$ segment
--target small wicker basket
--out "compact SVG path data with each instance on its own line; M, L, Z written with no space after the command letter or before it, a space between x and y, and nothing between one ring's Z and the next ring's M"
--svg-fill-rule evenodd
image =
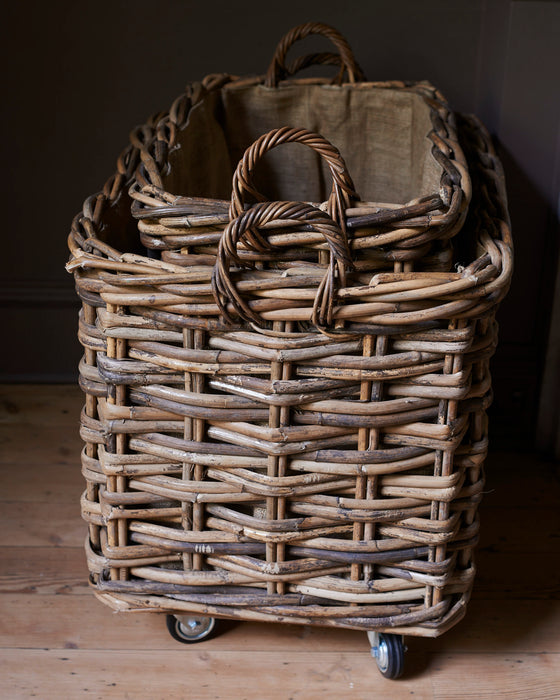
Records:
M82 302L79 336L85 350L79 378L87 399L82 417L84 492L81 511L89 524L87 555L96 596L118 610L158 610L170 613L332 626L435 637L462 618L472 587L487 434L486 409L491 399L489 360L497 343L496 308L508 289L512 268L512 247L501 167L485 130L474 118L454 117L441 95L429 84L366 83L344 39L332 28L310 23L291 31L279 45L266 80L213 76L188 87L167 112L136 131L103 192L88 199L71 227L69 264ZM334 40L340 54L315 54L286 65L286 54L293 41L318 32ZM312 62L338 64L337 83L289 77Z

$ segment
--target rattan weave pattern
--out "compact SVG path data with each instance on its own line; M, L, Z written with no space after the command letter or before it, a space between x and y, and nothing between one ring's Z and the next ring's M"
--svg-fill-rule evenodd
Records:
M198 612L218 616L397 631L436 637L463 616L474 576L473 551L478 532L477 508L483 485L482 468L487 447L486 409L491 399L489 361L498 340L494 314L508 287L512 266L512 248L501 167L486 133L474 119L459 118L458 143L454 117L431 87L384 84L384 88L429 93L434 129L430 137L443 174L439 193L394 208L358 202L341 155L320 137L304 129L278 129L250 148L235 174L231 203L172 195L162 188L168 153L188 121L189 109L209 92L234 86L238 79L212 76L182 95L169 110L135 132L104 192L87 200L69 235L70 263L83 304L79 335L86 352L79 370L87 401L82 415L84 492L81 511L89 524L88 561L97 596L115 608ZM305 201L244 203L246 192L262 200L250 181L253 162L281 140L302 141L330 159L333 187L329 201L317 207ZM164 251L160 260L119 246L139 235L144 246ZM451 268L452 239L457 269Z

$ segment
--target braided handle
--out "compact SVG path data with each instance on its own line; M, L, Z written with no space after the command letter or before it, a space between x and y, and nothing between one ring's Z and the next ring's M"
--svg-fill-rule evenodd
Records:
M321 23L310 23L297 26L287 33L280 41L276 49L265 79L265 86L270 87L276 87L280 81L313 64L340 64L340 70L333 82L341 85L346 72L350 83L366 80L363 72L358 64L350 47L343 35L331 26ZM314 34L324 36L334 44L338 51L339 55L323 53L311 54L295 61L291 65L286 65L286 55L294 43Z
M259 202L229 222L221 238L212 277L213 295L223 317L231 324L234 320L228 308L231 303L237 316L249 323L261 328L264 324L263 319L251 308L250 304L240 293L231 277L231 267L233 263L239 267L247 264L239 257L237 245L242 238L247 248L270 254L276 248L261 235L260 228L272 222L301 220L309 228L322 234L327 242L330 253L330 260L325 274L319 286L315 297L311 319L320 332L331 326L337 286L345 284L345 273L347 268L352 268L352 262L346 238L338 225L328 214L309 204L301 202Z
M258 201L266 201L265 197L254 188L252 180L252 175L258 161L271 149L285 143L300 143L309 147L321 156L328 165L333 181L331 193L327 202L327 212L338 223L344 234L346 233L346 223L345 210L349 207L351 199L358 199L352 180L347 170L346 165L338 149L320 135L305 129L297 129L289 127L283 127L268 132L260 137L246 150L235 171L232 184L232 197L230 207L230 220L242 214L245 208L244 195L249 192Z
M277 221L303 220L307 226L323 235L328 245L330 254L327 270L317 292L313 308L312 320L320 331L331 325L336 291L340 284L344 284L346 269L352 269L352 257L347 237L345 212L353 198L358 198L344 161L338 150L328 141L318 134L304 129L284 127L265 133L246 150L234 173L229 215L230 221L221 238L212 279L214 297L222 315L229 322L233 321L227 305L232 304L237 315L245 321L263 327L263 320L242 297L232 280L230 274L231 265L243 266L247 263L239 258L237 243L242 239L246 249L254 252L270 254L275 248L262 233L262 225ZM252 175L257 162L271 149L284 143L300 143L311 148L326 161L333 179L332 189L327 205L327 214L317 207L301 202L268 202L252 185ZM244 200L245 193L250 193L260 202L246 210Z

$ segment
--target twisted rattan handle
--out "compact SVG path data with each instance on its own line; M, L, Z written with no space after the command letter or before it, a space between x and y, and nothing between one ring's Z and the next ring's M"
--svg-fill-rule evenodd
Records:
M249 249L262 255L264 259L269 259L275 248L271 243L262 236L259 229L272 222L302 220L307 227L322 234L327 242L330 252L330 260L325 274L319 286L314 302L311 320L319 330L323 331L331 326L337 286L345 284L345 276L346 268L352 268L352 263L346 239L339 226L328 214L309 204L301 202L260 202L230 221L221 238L212 278L212 286L214 297L223 317L230 323L234 320L227 306L231 304L240 318L259 327L264 325L263 320L242 296L231 277L231 264L242 266L247 263L240 259L237 245L242 238Z
M337 285L344 284L346 269L352 268L352 258L347 238L345 212L353 198L357 198L353 184L339 151L329 142L320 135L305 129L284 127L268 132L255 141L245 152L233 176L230 221L221 238L212 280L213 293L222 314L229 322L233 321L227 305L232 304L238 316L247 322L262 326L264 322L243 298L230 277L230 264L245 265L238 254L237 245L242 238L246 248L255 254L263 253L266 260L275 247L261 234L260 226L276 221L304 220L306 225L323 235L329 247L330 257L326 273L319 287L313 308L312 319L318 329L323 330L331 325ZM252 174L256 164L268 150L285 143L300 143L311 148L326 161L333 179L333 186L327 205L327 213L310 204L301 202L266 202L261 194L252 185ZM244 196L248 191L260 202L245 211Z
M346 233L345 211L348 207L351 199L358 198L351 178L347 170L346 165L338 149L320 135L305 129L298 129L287 127L283 127L268 132L257 139L245 152L237 167L233 177L230 211L230 219L237 217L244 211L244 193L251 193L259 202L267 199L255 189L252 182L252 174L257 163L270 149L285 143L300 143L309 147L319 154L327 163L333 179L332 189L327 204L327 210L330 216L338 223L344 234Z
M349 82L365 81L364 73L358 64L348 43L342 34L332 27L322 23L310 23L297 26L287 33L280 41L277 47L265 79L265 85L269 87L276 87L280 81L313 64L337 64L341 66L340 70L333 82L339 84L343 82L344 73L347 72ZM331 40L338 50L340 56L330 53L317 53L308 55L294 61L290 65L286 65L286 56L293 43L314 34L321 35Z

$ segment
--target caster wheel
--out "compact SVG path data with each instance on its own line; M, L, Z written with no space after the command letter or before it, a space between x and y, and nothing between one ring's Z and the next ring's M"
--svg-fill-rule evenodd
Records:
M167 615L166 620L167 628L172 637L179 642L188 644L201 642L213 636L216 631L216 619L211 617L206 617L190 615Z
M368 636L371 646L371 654L375 659L379 670L384 677L391 679L395 679L400 677L404 670L404 652L405 650L402 636L390 634L374 632L368 632Z

